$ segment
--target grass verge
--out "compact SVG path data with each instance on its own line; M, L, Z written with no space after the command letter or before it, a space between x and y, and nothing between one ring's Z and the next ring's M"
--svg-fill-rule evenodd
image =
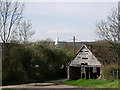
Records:
M77 80L69 80L65 82L61 83L65 85L79 86L86 87L99 88L118 88L119 84L118 86L118 80L105 80L91 79L87 79L89 80L84 79L81 79Z

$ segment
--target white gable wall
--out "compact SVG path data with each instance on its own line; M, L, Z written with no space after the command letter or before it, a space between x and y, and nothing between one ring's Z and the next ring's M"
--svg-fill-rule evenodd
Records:
M82 65L80 64L82 63L88 63L88 65L101 65L101 64L98 60L86 46L85 44L80 51L74 59L70 64L70 66Z

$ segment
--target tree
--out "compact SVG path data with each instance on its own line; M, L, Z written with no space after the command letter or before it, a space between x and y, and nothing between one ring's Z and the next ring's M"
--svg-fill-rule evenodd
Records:
M101 38L111 44L115 51L116 52L117 60L119 60L119 64L120 62L120 25L119 27L120 23L120 14L118 14L119 10L118 12L119 9L113 9L112 12L109 12L111 13L107 16L107 20L102 20L98 22L97 22L96 26L97 28L97 32L100 38Z
M0 0L0 36L3 43L7 43L11 41L13 39L13 35L15 34L17 29L16 29L19 24L20 21L22 17L23 7L24 9L24 4L19 2L16 0L15 1L11 0L6 0L4 1Z
M23 41L21 42L26 43L31 36L34 35L34 31L32 31L32 23L29 21L24 20L24 21L20 23L19 28L19 33L20 41Z
M109 42L116 42L116 43L120 42L120 31L118 27L119 23L118 13L118 9L114 9L107 17L107 20L106 21L102 20L97 23L96 28L97 26L98 35L103 39Z

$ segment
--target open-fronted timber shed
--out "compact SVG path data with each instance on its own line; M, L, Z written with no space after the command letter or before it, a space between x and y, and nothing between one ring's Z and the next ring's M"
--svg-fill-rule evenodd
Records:
M105 50L101 50L104 48L93 46L95 45L83 45L79 51L73 59L73 60L70 61L67 66L67 79L96 79L101 77L102 73L102 67L104 62L101 61L105 61L107 62L106 58L107 59L114 59L112 60L114 63L115 56L109 52L111 50L108 50L108 49L104 51ZM102 57L99 57L100 56Z

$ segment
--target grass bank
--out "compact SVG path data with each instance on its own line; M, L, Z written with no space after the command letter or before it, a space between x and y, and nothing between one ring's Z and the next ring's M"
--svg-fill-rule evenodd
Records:
M84 79L80 79L78 80L69 80L63 83L65 85L79 86L86 87L99 88L118 88L118 84L119 86L118 81L119 80L105 80L91 79L87 79L89 80Z

